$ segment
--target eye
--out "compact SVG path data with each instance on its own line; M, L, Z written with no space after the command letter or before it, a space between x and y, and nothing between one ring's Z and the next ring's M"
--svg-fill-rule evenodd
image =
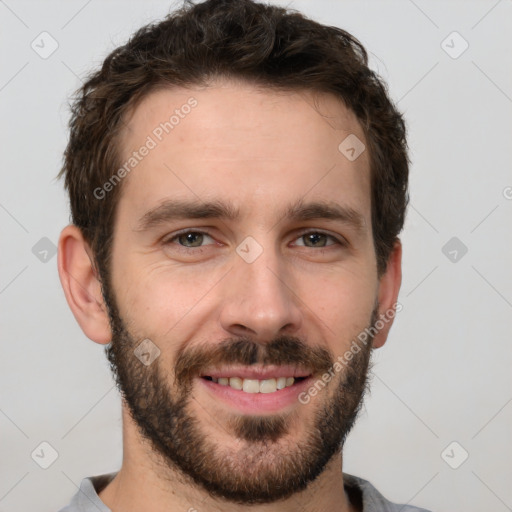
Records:
M179 245L185 248L193 248L202 247L202 244L205 238L209 238L213 240L207 233L200 231L193 231L189 230L184 232L179 233L164 241L166 245L177 241Z
M203 231L191 230L187 230L175 234L162 242L166 245L176 244L179 248L183 248L184 250L204 247L206 245L213 245L215 242L209 234ZM296 240L303 240L302 244L298 243L294 244L301 247L316 248L323 248L335 245L342 246L347 246L345 242L329 234L319 231L310 230L302 233ZM206 239L210 239L213 243L205 244Z
M301 239L306 242L302 245L297 243L296 245L314 248L317 247L323 248L332 245L338 245L345 246L346 244L332 235L327 234L320 231L309 231L301 234L297 239L297 241ZM330 239L334 243L327 244L327 241Z

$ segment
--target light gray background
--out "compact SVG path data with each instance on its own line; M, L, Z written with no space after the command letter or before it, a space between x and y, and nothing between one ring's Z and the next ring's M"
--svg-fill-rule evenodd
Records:
M388 81L391 94L407 117L412 163L410 179L411 202L402 239L404 245L403 282L399 300L403 305L385 347L376 352L373 388L345 450L345 471L368 479L391 500L421 505L436 511L512 511L511 463L512 397L511 375L512 249L511 245L512 179L510 150L512 139L512 4L511 0L467 2L395 1L303 1L285 2L320 21L347 29L363 42L372 55L372 66ZM80 78L139 26L167 13L169 2L98 1L37 2L0 0L0 53L1 160L0 219L2 230L2 257L0 271L1 344L0 401L0 512L36 511L53 512L68 502L83 477L118 470L122 459L120 403L101 347L88 340L79 329L64 299L51 251L42 262L31 250L44 236L56 245L61 228L68 222L67 200L61 183L55 181L67 137L67 98L80 84ZM51 444L59 458L47 469L42 469L30 456L43 440ZM30 47L44 30L58 42L59 48L45 60ZM455 60L440 45L455 30L469 43L469 48ZM464 243L469 252L453 263L441 249L454 236ZM452 36L446 43L455 53L463 42ZM465 449L470 456L457 470L449 467L461 462Z

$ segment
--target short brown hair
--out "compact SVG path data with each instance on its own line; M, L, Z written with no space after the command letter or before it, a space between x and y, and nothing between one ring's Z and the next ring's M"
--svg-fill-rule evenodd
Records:
M357 116L365 135L370 157L372 223L378 275L384 273L394 243L403 227L408 199L408 161L405 124L402 117L388 97L385 85L369 67L367 53L359 41L342 29L320 24L295 11L247 0L209 0L196 4L187 0L182 7L159 22L142 27L123 45L110 53L99 70L92 74L78 91L71 106L70 135L59 177L65 176L65 186L69 194L73 223L80 228L86 240L90 245L99 268L108 271L110 258L115 216L121 185L113 188L106 199L98 199L92 192L109 180L120 164L118 144L126 113L151 92L160 87L207 85L214 78L240 79L265 87L284 90L303 90L335 94Z

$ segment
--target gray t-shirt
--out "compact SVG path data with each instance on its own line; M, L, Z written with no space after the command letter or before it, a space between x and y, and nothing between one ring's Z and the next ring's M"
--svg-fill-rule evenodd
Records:
M363 479L344 473L344 485L348 494L355 503L362 503L363 507L363 512L430 512L424 509L408 505L401 505L392 503L382 496L371 483ZM117 472L107 474L89 477L83 479L79 490L73 497L70 504L60 510L59 512L112 512L99 498L98 494L114 477Z

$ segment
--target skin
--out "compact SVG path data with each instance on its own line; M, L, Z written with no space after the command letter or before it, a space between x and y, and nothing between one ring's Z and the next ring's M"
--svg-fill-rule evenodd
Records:
M156 127L192 96L199 103L123 180L112 250L112 285L120 312L134 337L155 340L160 349L159 364L172 370L179 349L246 335L262 345L281 334L300 337L312 346L325 348L338 358L367 325L377 299L380 313L390 310L397 300L401 282L401 244L397 240L384 275L378 278L371 226L370 179L368 151L351 163L337 148L350 133L366 141L355 115L332 95L260 90L249 84L219 81L207 88L161 90L148 95L129 116L120 147L126 157L141 146ZM342 465L334 458L307 489L276 503L246 506L213 498L168 466L163 470L157 455L140 434L123 400L123 466L114 480L99 495L113 512L187 510L194 506L200 511L296 511L299 502L305 511L326 510L357 511L343 490ZM59 243L59 272L68 303L85 334L98 344L108 344L113 337L99 281L92 265L92 252L75 225L64 228ZM215 219L174 220L141 232L138 223L144 213L170 198L197 200L222 199L240 208L241 217L235 221ZM216 402L199 386L194 383L192 411L203 429L227 452L236 454L241 442L231 435L226 418L235 412ZM283 207L301 198L305 201L326 200L357 210L365 220L360 232L343 222L324 219L292 222L282 218ZM315 412L333 396L322 391L306 406L294 405L282 446L295 446L305 438ZM201 247L181 253L178 241L163 243L185 227L209 232ZM307 227L348 241L346 248L327 237L324 247L308 247L301 232ZM247 236L253 237L264 250L253 263L247 263L234 251ZM392 324L392 319L374 336L373 349L384 345ZM245 469L240 455L240 472Z

